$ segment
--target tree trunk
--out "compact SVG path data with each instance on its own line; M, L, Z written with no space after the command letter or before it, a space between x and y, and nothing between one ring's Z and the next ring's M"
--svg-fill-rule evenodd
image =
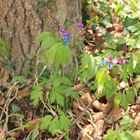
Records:
M0 36L8 41L10 49L10 55L11 60L15 67L17 73L22 73L23 67L25 67L26 66L27 58L30 58L31 54L34 53L37 48L37 46L35 43L35 38L40 32L45 31L58 31L58 29L64 25L65 21L71 19L75 21L81 21L81 0L45 0L47 1L39 0L26 0L0 0ZM41 7L42 2L45 2L43 7L42 5Z

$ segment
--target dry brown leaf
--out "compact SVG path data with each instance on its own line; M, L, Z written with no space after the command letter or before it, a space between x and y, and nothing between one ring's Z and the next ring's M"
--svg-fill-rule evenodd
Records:
M106 106L105 104L101 103L97 100L95 100L92 105L92 107L100 111L104 111L104 110Z
M123 109L121 109L116 107L112 109L108 115L107 114L106 120L108 120L108 121L113 123L121 119L122 117L122 115Z
M26 129L29 133L30 132L35 128L34 126L37 125L37 124L40 120L42 118L37 118L35 119L34 119L28 122L32 125L32 126L26 127Z
M29 95L30 87L26 86L26 87L19 91L17 97L18 95L18 99L20 99L28 96Z
M95 125L96 126L93 136L94 139L96 139L100 140L101 138L102 133L103 134L105 130L104 125L104 123L105 125L104 120L100 120L96 122Z
M0 106L3 106L6 102L4 98L2 97L0 97Z
M73 88L72 86L72 90L73 90L80 93L85 93L90 91L88 87L84 84L79 84L75 85Z
M19 137L21 135L19 131L15 132L8 131L7 134L7 136L14 137Z
M3 83L7 81L9 79L10 71L4 68L2 68L0 73L0 77L1 83Z
M73 110L72 110L74 114L78 115L76 116L80 115L81 112L79 108L79 101L78 100L74 100L72 104Z
M140 116L137 116L134 120L134 124L136 125L140 123Z
M81 132L81 140L91 140L91 138L90 138L93 133L95 129L92 124L88 124Z
M73 140L77 139L78 135L78 130L76 125L73 125L70 130L70 137L72 140L75 139Z
M91 103L92 99L89 93L84 93L81 97L81 99L85 106L86 105L87 105Z
M6 140L5 137L3 130L0 128L0 140Z
M96 122L103 119L105 116L106 115L102 112L98 112L94 114L93 117L94 121Z

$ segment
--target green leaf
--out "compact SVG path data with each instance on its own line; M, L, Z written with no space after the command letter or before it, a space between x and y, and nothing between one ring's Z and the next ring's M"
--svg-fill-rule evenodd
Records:
M104 135L104 139L107 140L118 140L119 135L118 131L114 131L110 129L106 132L108 133Z
M19 113L21 109L20 106L19 106L16 104L12 104L12 112L17 113L18 111Z
M49 65L50 66L53 64L55 64L58 69L60 66L69 64L72 60L72 56L70 48L62 45L62 43L58 43L52 46L52 47L47 50L46 56L45 58Z
M0 39L0 57L3 59L8 59L10 51L8 43L6 41L2 39Z
M85 53L82 55L80 69L79 70L79 74L81 78L82 83L83 82L86 82L95 76L96 72L98 69L98 64L100 60L99 61L99 57L94 57L88 54Z
M27 82L27 78L24 76L14 76L11 82L12 83L18 82L19 83L22 85L26 83Z
M44 0L40 0L39 3L39 7L42 8L46 6L46 2Z
M101 68L103 69L98 70L96 74L96 80L98 85L104 85L105 81L111 80L110 79L110 78L108 70L105 68Z
M115 105L119 106L120 105L122 100L122 96L123 96L121 92L120 92L116 94L114 98Z
M113 37L113 35L107 32L105 35L105 39L108 41L110 41Z
M136 44L135 48L140 49L140 37L136 40Z
M73 97L71 98L75 99L79 97L79 93L75 92L70 88L66 88L65 90L64 88L64 95L67 97Z
M134 94L134 90L131 88L130 87L128 91L126 91L127 100L130 102L128 103L134 103L135 98Z
M132 26L132 25L136 23L136 20L127 16L125 19L123 25L124 23L124 27Z
M135 139L135 140L139 140L140 138L140 130L137 130L133 132L132 135Z
M127 109L129 102L126 95L123 95L122 98L121 105L126 109Z
M123 37L118 37L116 38L117 40L117 44L121 45L126 43L126 39Z
M56 95L56 101L59 105L64 106L64 96L58 93Z
M52 121L53 117L51 115L47 115L41 119L40 124L40 128L43 130L48 129L51 124L52 126Z
M55 117L51 122L51 123L48 129L50 133L51 131L52 135L59 133L62 133L61 129L61 125L59 120L58 117Z
M56 47L58 46L54 46L49 49L48 50L46 54L46 58L45 56L47 63L48 61L48 65L51 66L55 61L56 52L57 48Z
M64 115L61 115L60 117L60 121L61 125L59 126L61 126L61 130L65 131L63 132L68 132L70 128L71 123L69 119Z
M107 98L110 98L111 97L116 93L117 89L117 82L113 79L112 78L110 79L105 81L104 86L104 91Z
M129 130L133 128L132 122L133 124L133 119L128 116L123 116L123 118L120 122L121 127L126 130Z
M50 93L50 99L51 103L54 103L56 101L59 105L64 106L64 96L61 94L63 93L63 89L60 87L56 88L53 88Z
M36 108L38 106L39 100L40 100L43 87L38 84L39 85L34 86L31 93L30 99L33 101L33 104Z
M120 133L120 140L135 140L133 136L126 132L124 133Z
M36 127L33 131L32 135L31 136L31 140L36 140L37 137L39 133L38 127L37 129Z

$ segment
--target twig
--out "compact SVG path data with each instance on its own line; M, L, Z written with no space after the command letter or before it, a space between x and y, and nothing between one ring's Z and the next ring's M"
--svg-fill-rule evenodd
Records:
M72 122L72 127L75 123L76 125L76 121L77 123L79 119L80 121L80 119L86 112L91 106L95 100L97 98L95 97L94 97L91 102L90 102L82 113Z

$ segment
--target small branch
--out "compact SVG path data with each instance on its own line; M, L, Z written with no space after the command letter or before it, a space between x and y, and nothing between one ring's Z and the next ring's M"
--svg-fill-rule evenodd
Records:
M77 123L80 119L87 111L91 106L96 99L96 97L94 97L91 102L90 102L82 113L72 122L72 126Z

